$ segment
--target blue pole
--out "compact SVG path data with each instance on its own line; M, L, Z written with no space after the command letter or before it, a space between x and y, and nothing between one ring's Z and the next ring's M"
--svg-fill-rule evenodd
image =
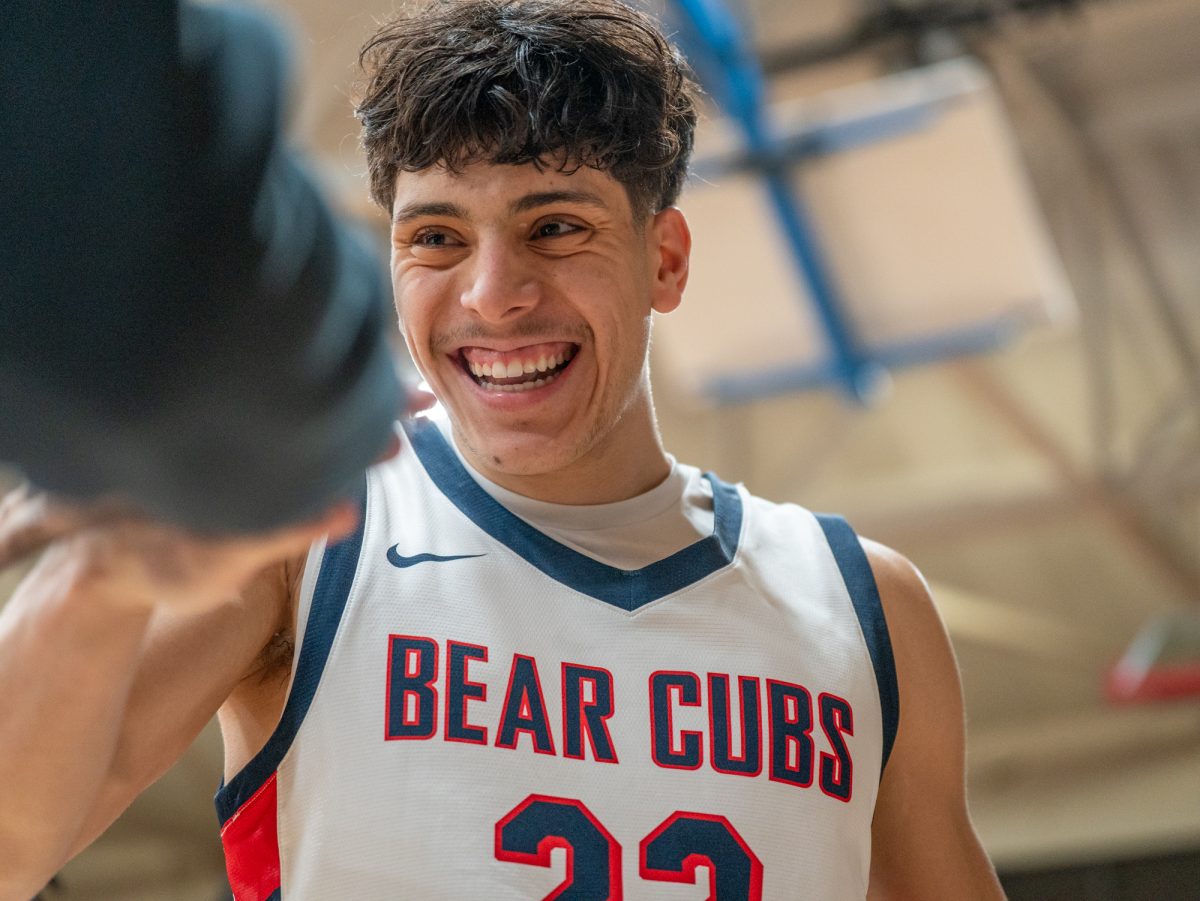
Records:
M782 155L771 128L762 71L735 18L719 0L673 0L687 29L697 43L693 50L698 69L709 74L707 87L738 123L752 152L767 163L763 173L770 199L802 277L808 286L831 352L833 374L849 395L861 403L869 400L883 375L882 367L864 354L847 316L845 306L834 287L809 218L788 181L789 165Z

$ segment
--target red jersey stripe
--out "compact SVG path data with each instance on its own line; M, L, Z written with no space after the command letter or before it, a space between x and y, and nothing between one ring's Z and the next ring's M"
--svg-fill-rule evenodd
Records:
M277 820L277 787L276 774L272 774L262 786L237 811L225 824L221 830L221 839L224 850L228 877L235 901L267 901L281 886Z

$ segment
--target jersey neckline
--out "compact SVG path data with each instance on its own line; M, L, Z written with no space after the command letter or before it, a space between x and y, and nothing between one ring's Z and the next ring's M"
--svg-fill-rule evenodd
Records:
M478 527L551 578L583 594L629 612L681 590L730 565L736 554L742 528L743 506L739 490L709 472L703 473L713 489L714 532L661 560L636 570L625 570L602 563L551 538L508 510L488 493L469 474L437 426L426 418L404 423L404 429L424 469L441 493Z

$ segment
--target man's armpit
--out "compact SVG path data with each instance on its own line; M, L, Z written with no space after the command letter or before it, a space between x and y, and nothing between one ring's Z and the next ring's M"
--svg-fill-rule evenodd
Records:
M295 648L294 634L290 630L274 634L264 647L243 681L256 680L260 685L279 679L285 679L290 676Z
M247 590L245 601L249 603L266 602L268 593L276 598L283 596L285 600L278 608L276 628L259 653L241 681L243 685L249 684L262 685L279 680L286 680L291 674L295 649L295 616L305 560L305 556L282 561L261 573Z

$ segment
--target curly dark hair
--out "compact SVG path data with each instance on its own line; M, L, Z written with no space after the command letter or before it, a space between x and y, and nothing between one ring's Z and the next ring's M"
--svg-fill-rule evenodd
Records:
M390 213L396 173L443 165L456 172L471 162L549 166L569 172L585 166L608 172L625 187L636 217L672 206L682 189L693 144L698 90L680 53L665 38L652 18L615 0L434 0L409 9L382 27L364 46L359 57L367 79L357 111L368 163L372 198Z

